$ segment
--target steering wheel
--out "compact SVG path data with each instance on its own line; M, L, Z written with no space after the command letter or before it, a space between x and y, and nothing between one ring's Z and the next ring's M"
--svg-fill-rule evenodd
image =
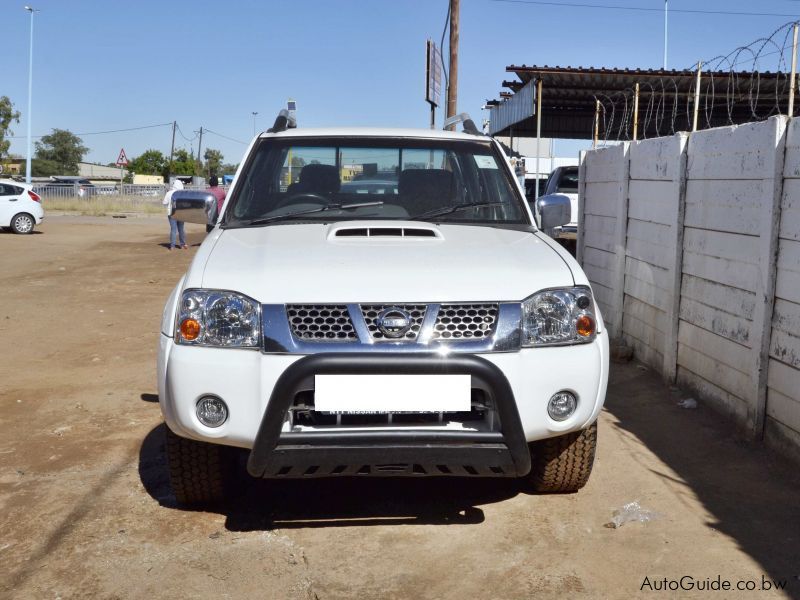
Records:
M275 206L272 210L284 207L291 204L297 204L296 199L304 199L311 202L319 204L326 205L329 203L329 199L320 194L309 192L300 192L287 197L286 197Z

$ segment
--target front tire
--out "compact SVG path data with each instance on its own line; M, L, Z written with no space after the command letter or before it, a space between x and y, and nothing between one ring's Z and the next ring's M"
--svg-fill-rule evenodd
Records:
M224 500L235 468L235 460L230 448L220 445L201 442L181 437L166 428L166 451L171 487L178 503L185 506L198 506L219 504Z
M26 213L18 213L12 218L10 226L14 233L19 234L29 234L33 231L35 223L35 219L30 215Z
M530 444L532 464L531 471L528 477L535 491L547 493L567 493L576 492L586 485L592 470L596 451L597 437L597 420L591 426L585 429Z

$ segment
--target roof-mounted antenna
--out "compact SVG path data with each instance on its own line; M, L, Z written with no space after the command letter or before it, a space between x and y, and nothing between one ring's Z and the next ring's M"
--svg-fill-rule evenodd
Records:
M484 135L478 129L468 113L461 113L448 118L444 121L444 125L443 129L447 129L452 126L462 122L464 132L473 135Z
M295 117L286 109L282 109L279 113L272 128L268 129L267 133L276 133L284 131L291 128L296 128L297 126Z

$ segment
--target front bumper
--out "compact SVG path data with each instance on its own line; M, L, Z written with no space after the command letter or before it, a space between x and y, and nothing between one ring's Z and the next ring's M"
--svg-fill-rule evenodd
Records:
M158 362L158 378L160 405L167 425L177 434L188 438L246 448L255 447L261 424L272 401L273 393L283 374L296 363L308 359L302 355L268 354L256 351L176 345L170 336L161 334ZM444 356L437 354L403 354L407 358L423 356L430 365L440 365L457 357L479 358L499 369L509 385L518 416L523 437L529 443L585 428L595 421L604 403L608 374L608 340L604 330L592 343L574 346L527 348L518 351ZM228 404L230 416L222 426L214 429L202 425L196 417L195 406L199 398L208 394L219 396ZM562 390L572 391L578 398L578 408L570 418L562 422L553 421L547 414L547 402L553 394ZM337 435L358 433L361 429L341 427ZM443 428L423 427L418 430L427 434Z
M575 240L577 239L577 225L564 225L564 226L555 228L553 237L556 239Z
M495 365L482 358L469 355L454 355L447 358L428 354L402 355L361 353L357 354L318 354L304 357L293 364L280 376L272 392L248 461L248 472L255 477L298 477L344 475L413 476L442 475L523 476L530 471L530 458L512 390L505 376ZM470 375L472 389L480 389L488 395L499 417L500 431L477 432L436 430L375 430L298 433L282 431L287 413L297 393L313 385L314 376L325 374L401 374Z

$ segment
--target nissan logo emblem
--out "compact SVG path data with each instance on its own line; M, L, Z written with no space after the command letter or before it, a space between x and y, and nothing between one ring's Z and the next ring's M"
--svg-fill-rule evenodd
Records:
M379 330L385 337L394 339L403 337L410 329L413 323L412 319L409 313L397 307L389 307L380 312L376 320L376 324Z

